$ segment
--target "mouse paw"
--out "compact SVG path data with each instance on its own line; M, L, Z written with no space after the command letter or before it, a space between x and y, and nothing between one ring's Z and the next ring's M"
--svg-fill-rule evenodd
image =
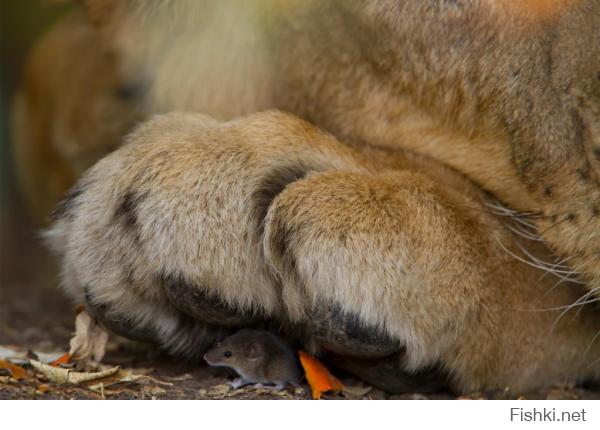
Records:
M238 389L245 386L252 384L246 380L242 378L237 378L230 382L230 386L234 389Z
M105 353L108 334L106 330L96 322L96 321L86 310L82 310L76 315L75 326L75 333L70 342L70 346L69 355L73 361L77 362L79 366L87 370L92 370L97 368Z

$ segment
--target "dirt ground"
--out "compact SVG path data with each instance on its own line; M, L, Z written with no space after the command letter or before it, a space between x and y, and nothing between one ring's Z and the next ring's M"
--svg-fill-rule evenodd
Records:
M227 370L208 367L201 363L182 363L144 345L132 343L116 337L109 342L107 354L103 362L106 368L120 366L119 372L114 376L79 384L60 384L54 382L41 372L23 364L26 373L18 375L0 367L0 399L307 399L311 398L308 386L276 392L272 389L251 387L233 389L227 384L234 375ZM55 264L39 239L36 229L22 227L22 223L13 219L4 221L0 228L0 347L26 352L61 354L67 350L74 320L73 305L68 302L57 287ZM579 387L559 386L534 393L525 393L515 396L502 391L490 393L472 393L460 398L475 399L495 399L516 398L539 399L600 399L600 390ZM350 389L340 394L325 394L326 399L451 399L456 397L448 393L427 394L413 393L390 395L350 377L340 375L343 383Z

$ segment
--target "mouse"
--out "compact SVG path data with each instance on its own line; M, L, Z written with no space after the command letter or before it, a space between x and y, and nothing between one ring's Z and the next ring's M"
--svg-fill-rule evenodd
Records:
M217 344L204 355L204 359L210 366L222 366L230 368L236 371L240 377L234 380L230 385L234 388L239 388L243 386L252 384L260 387L274 384L277 390L281 391L288 385L299 387L302 377L302 373L299 365L299 361L291 346L278 336L266 330L246 329L241 329Z

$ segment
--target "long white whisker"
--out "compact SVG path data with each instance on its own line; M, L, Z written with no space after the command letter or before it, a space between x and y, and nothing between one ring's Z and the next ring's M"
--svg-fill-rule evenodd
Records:
M527 239L534 241L543 242L543 240L539 237L532 234L516 226L512 226L509 224L507 224L506 227L513 232L518 235Z
M506 248L499 239L497 241L503 250L513 257L522 262L526 264L539 269L542 270L548 271L547 267L538 265L530 261L526 260L519 256L515 254ZM552 272L550 273L552 273L556 276L570 282L572 282L580 284L585 284L585 283L577 280L558 275L556 273Z
M599 362L600 364L600 358L599 358L595 360L587 367L590 368L598 364Z
M600 336L600 329L593 337L589 344L585 350L583 354L584 357L588 354L597 338Z
M594 298L592 299L577 303L578 302L571 304L567 305L548 308L536 309L533 310L533 312L539 312L552 311L565 310L571 309L577 307L581 307L587 304L588 304L600 301L600 298Z
M591 290L585 294L572 304L564 309L554 322L552 326L552 330L555 328L561 318L571 309L580 305L589 304L587 303L592 303L598 300L597 298L590 301L586 301L589 296L593 294L597 291L600 290L600 286Z
M516 244L523 253L530 258L533 262L542 266L546 268L546 270L556 275L558 277L562 277L558 274L567 275L578 274L571 268L566 268L569 270L564 270L554 269L552 263L545 262L534 256L523 247L519 242L515 241ZM563 277L569 280L573 280L565 276Z
M538 278L538 282L545 278L549 273L553 273L555 267L568 268L570 267L568 266L561 265L566 261L570 260L574 257L573 256L569 256L559 261L552 266L549 271L548 271L541 275L539 279ZM552 287L548 291L544 296L545 296L550 292L554 290L559 284L563 282L564 281L560 281ZM576 273L576 271L573 272Z
M559 281L557 282L550 288L544 294L544 298L553 291L560 285L566 282L568 282L567 281L563 279L559 279ZM546 274L542 275L545 276Z
M537 232L537 227L533 224L529 222L525 221L525 219L519 216L516 216L512 219L516 222L524 226L529 228L534 231Z

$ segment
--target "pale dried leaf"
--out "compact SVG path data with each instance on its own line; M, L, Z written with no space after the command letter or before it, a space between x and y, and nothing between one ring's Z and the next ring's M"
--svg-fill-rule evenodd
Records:
M47 377L49 381L60 384L78 384L84 382L91 381L107 377L113 375L119 371L119 366L114 367L104 371L98 372L77 372L70 369L66 369L58 367L54 367L44 363L34 360L30 360L30 365Z
M96 320L84 310L77 314L75 322L75 335L70 341L70 347L69 354L74 361L82 362L84 368L88 369L97 367L104 356L108 339L108 333L96 321Z
M139 381L143 378L147 378L146 376L137 374L133 374L131 370L122 370L122 369L117 372L107 376L111 376L109 379L98 384L95 384L88 387L90 389L96 391L109 387L116 384L126 383Z
M191 374L187 373L182 375L173 377L165 377L165 379L172 381L182 381L186 380L193 379L193 377Z

